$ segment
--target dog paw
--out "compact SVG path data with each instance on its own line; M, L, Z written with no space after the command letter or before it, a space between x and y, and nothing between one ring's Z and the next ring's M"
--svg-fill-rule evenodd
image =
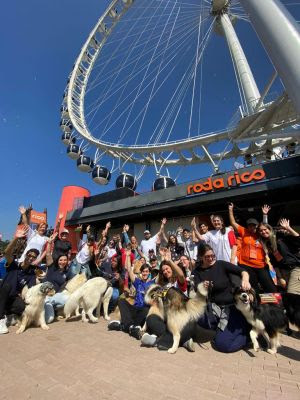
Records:
M197 289L200 294L205 297L207 297L208 293L208 289L206 288L205 287L203 282L199 284Z
M258 346L254 346L253 348L255 352L258 352L260 349L260 347Z
M170 348L169 350L168 348L168 353L171 354L175 354L176 353L176 349Z
M267 349L267 352L270 354L276 354L277 352L277 350L275 349L269 349L271 348Z
M22 332L19 328L16 332L17 335L21 333L22 333Z
M112 319L108 316L103 318L107 321L110 321Z
M49 330L50 329L48 325L45 325L40 327L44 330Z

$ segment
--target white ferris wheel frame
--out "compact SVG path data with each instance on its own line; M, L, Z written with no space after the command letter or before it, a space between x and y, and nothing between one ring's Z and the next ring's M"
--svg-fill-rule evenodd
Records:
M84 110L85 94L90 74L102 48L116 25L137 0L113 0L98 21L82 48L70 76L67 88L67 118L65 111L62 117L63 120L70 121L73 127L81 137L108 155L126 162L148 166L166 166L187 165L211 162L213 165L223 159L236 158L248 154L263 154L267 150L280 146L287 146L299 138L300 130L292 127L300 122L300 116L295 110L291 101L286 93L273 102L263 104L267 89L257 101L257 107L254 114L244 116L240 110L239 121L232 127L223 130L171 142L140 145L125 145L118 143L111 143L100 140L93 136L88 127L85 118ZM226 148L222 153L211 153L208 148L209 144L224 140L231 144L231 149ZM201 148L204 152L203 156L197 155L197 148ZM190 152L190 157L185 156L182 152L186 150ZM166 157L161 154L166 152L170 154ZM242 147L247 141L247 146Z

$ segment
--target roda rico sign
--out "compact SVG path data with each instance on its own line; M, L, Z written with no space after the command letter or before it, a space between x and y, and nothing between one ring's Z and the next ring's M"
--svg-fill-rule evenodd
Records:
M203 192L210 192L215 190L220 189L228 188L241 185L242 184L247 184L253 182L262 180L266 177L265 173L263 169L254 169L256 170L247 171L239 174L237 171L230 175L224 177L214 178L211 177L203 182L198 182L194 184L187 185L187 194L197 194Z

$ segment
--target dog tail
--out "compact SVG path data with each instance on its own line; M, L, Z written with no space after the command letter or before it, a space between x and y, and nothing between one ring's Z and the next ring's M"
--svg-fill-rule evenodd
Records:
M66 319L70 318L70 317L77 308L79 307L80 301L82 298L84 294L84 285L80 287L72 293L66 302L64 308L64 312Z

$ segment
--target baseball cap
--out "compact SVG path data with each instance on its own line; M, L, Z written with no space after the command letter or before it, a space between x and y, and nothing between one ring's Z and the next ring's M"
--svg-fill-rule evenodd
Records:
M61 231L61 233L65 233L69 234L69 230L65 228Z
M252 218L251 218L247 220L246 223L248 225L252 225L250 224L256 225L260 224L259 223L256 219Z
M149 230L145 230L144 233L145 235L146 233L150 234L150 231Z

